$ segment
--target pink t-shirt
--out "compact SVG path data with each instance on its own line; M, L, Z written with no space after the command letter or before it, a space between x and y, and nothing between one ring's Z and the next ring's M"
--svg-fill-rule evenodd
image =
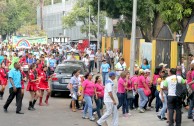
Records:
M187 82L188 83L190 83L192 80L192 72L190 71L188 71L186 76Z
M135 76L131 77L131 80L132 88L135 89L135 84L138 84L138 76Z
M103 84L99 84L97 83L95 84L96 92L98 92L97 95L99 97L104 97L104 88Z
M84 94L84 95L93 96L94 95L94 91L95 85L91 80L90 82L87 78L82 84L83 87L85 87Z
M142 75L138 77L139 81L138 86L138 88L144 88L143 82L144 84L145 82L145 77Z
M154 74L153 77L153 85L156 85L157 83L157 79L161 76L157 75Z
M116 92L121 93L125 93L125 90L124 83L127 81L125 80L124 79L120 77L118 81L118 91Z
M149 86L151 82L151 78L149 77L150 76L146 77L145 81L146 85L148 85Z
M194 71L192 71L191 76L192 76L192 80L194 80ZM193 83L191 87L192 89L193 91L194 89L194 85Z

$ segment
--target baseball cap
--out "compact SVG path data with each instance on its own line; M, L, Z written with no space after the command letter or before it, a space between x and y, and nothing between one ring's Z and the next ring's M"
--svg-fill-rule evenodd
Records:
M109 75L109 77L116 76L115 72L110 72Z

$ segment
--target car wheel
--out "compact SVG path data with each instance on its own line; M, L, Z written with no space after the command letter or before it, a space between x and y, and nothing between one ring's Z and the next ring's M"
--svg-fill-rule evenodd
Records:
M51 97L55 97L55 92L53 91L51 91Z

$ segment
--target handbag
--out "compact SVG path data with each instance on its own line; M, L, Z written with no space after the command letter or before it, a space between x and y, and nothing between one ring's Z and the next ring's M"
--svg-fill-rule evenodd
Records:
M128 90L127 93L127 99L129 99L134 98L133 91L134 90Z
M147 87L148 88L143 88L144 93L147 97L148 96L151 94L151 90Z

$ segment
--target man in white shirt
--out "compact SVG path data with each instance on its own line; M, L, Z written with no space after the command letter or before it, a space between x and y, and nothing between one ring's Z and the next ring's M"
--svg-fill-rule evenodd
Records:
M102 62L103 55L100 49L98 49L97 53L96 51L96 56L97 68L97 72L100 73L100 69Z
M116 74L114 72L110 72L109 75L109 79L106 81L104 93L104 101L106 108L107 111L104 114L97 122L98 126L101 126L108 118L111 114L113 114L112 117L113 117L111 126L118 126L118 112L116 102L114 96L115 92L114 94L114 90L113 88L114 84L113 80L114 81L116 77Z
M115 65L115 68L116 72L118 78L122 72L126 70L126 64L124 60L124 58L121 58L119 62Z

